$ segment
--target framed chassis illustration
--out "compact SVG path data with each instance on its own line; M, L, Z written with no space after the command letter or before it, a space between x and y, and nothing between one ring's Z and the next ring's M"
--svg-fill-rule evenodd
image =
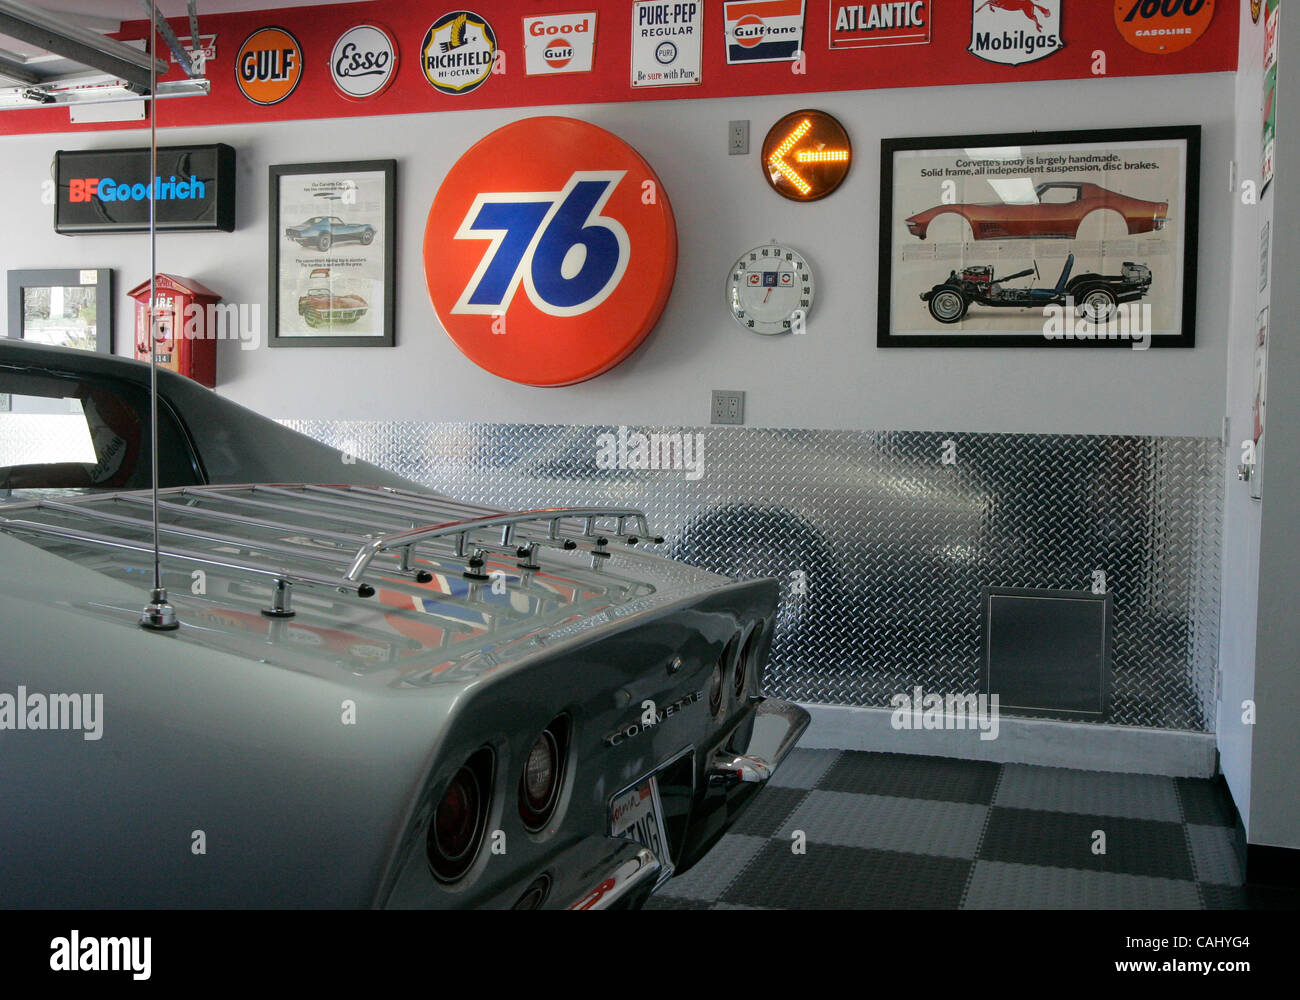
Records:
M269 347L335 346L340 347L394 347L395 195L396 160L271 165L269 191Z
M883 347L1194 347L1199 190L1200 126L1169 126L1125 129L883 139L877 345Z

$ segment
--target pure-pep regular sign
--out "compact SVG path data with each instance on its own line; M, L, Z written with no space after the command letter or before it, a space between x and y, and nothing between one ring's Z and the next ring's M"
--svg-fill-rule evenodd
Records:
M55 231L62 234L148 231L151 196L155 205L156 225L159 231L233 231L235 227L235 149L224 144L158 148L156 173L152 168L148 148L55 152L56 203Z

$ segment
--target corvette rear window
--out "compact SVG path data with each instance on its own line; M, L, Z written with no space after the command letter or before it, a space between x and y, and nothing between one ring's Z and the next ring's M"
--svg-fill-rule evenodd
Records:
M141 489L150 486L148 393L133 384L104 380L69 378L18 371L0 371L0 499L13 496L16 491L57 489L88 490ZM159 474L161 486L196 485L200 481L185 437L165 406L160 408Z

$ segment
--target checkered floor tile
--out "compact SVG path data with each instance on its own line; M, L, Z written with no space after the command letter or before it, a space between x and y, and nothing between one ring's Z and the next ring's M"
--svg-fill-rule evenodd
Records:
M1296 907L1300 894L1244 886L1231 802L1220 782L890 754L797 749L747 812L698 866L665 884L648 903L648 909L823 908L1036 909L1224 909Z

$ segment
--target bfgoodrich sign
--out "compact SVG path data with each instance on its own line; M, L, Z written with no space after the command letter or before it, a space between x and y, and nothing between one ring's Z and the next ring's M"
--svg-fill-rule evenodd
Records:
M172 231L235 230L235 149L224 144L158 148L155 174L148 148L83 151L58 151L55 155L56 196L55 231L65 234L148 231L151 198L155 205L157 229Z

